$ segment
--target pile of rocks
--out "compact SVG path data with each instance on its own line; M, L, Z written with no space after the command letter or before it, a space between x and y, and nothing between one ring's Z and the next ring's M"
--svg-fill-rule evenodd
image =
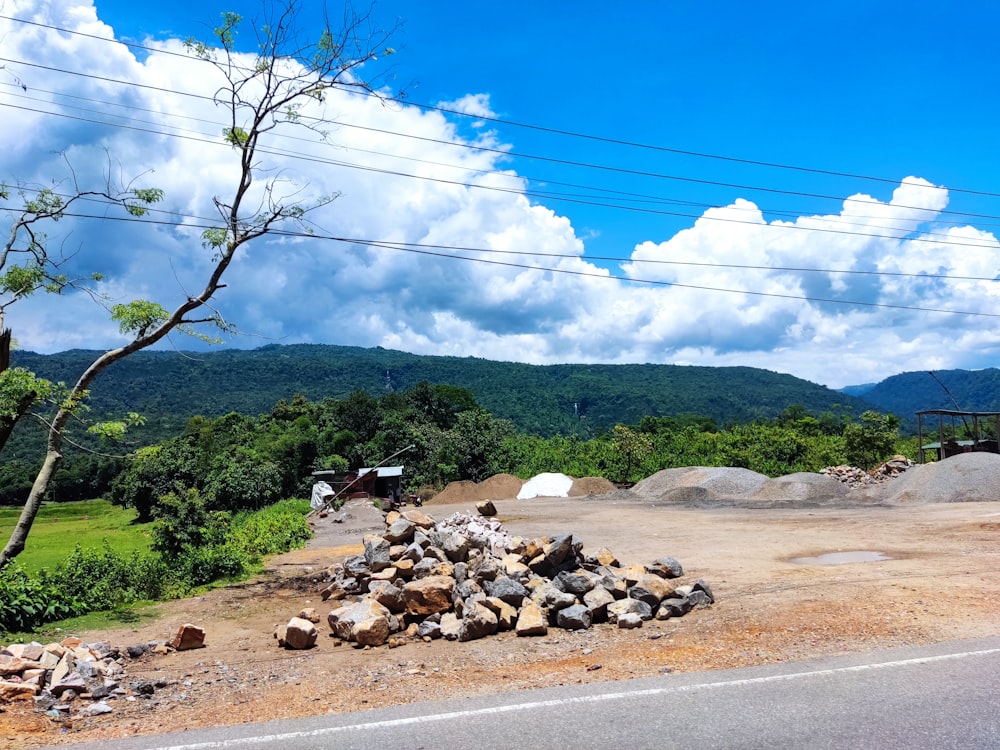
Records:
M45 710L53 719L73 714L80 716L94 716L112 712L110 701L120 698L150 697L160 685L145 680L127 681L126 668L128 662L152 653L161 654L203 646L205 630L186 623L171 643L155 642L123 647L103 642L85 643L78 637L68 637L57 643L41 644L37 642L11 644L0 649L0 703L32 699L40 710Z
M683 576L681 564L666 556L645 565L622 566L610 550L602 549L593 555L582 555L582 544L571 535L527 539L510 536L496 519L457 513L438 523L420 510L387 513L385 533L364 537L364 553L346 558L343 563L332 566L321 598L339 602L326 618L335 638L362 646L401 645L409 639L473 640L505 630L521 636L545 635L549 627L580 630L605 621L623 628L640 627L644 621L682 616L694 608L707 607L714 601L710 587L701 579L678 587L669 581ZM299 616L275 632L280 644L293 648L314 645L318 618Z
M853 466L845 465L824 468L819 473L827 475L853 488L857 488L880 484L895 478L917 463L901 455L896 455L891 459L868 471Z

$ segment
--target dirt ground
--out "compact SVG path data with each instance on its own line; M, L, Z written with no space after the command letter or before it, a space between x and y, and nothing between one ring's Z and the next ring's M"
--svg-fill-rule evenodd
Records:
M634 631L601 624L584 633L550 630L547 637L520 638L508 633L472 642L416 641L394 649L336 646L324 620L318 645L305 653L278 649L272 630L306 606L316 606L324 616L331 609L316 596L323 567L359 550L362 534L379 527L378 516L358 511L343 525L323 518L309 547L273 559L268 574L255 581L213 591L202 597L159 605L161 617L150 624L108 632L78 632L84 640L106 640L124 645L170 638L182 622L193 622L207 629L207 648L145 658L128 666L128 677L166 681L152 699L115 700L112 714L57 724L28 704L10 705L0 715L0 734L11 747L28 748L206 726L362 710L395 704L557 685L746 666L996 634L1000 617L1000 502L939 504L905 507L780 510L666 508L613 497L496 501L500 518L512 534L537 536L571 532L584 542L585 552L608 546L624 563L645 562L669 554L683 563L686 582L701 577L712 586L717 604L679 619L648 623ZM878 551L892 560L831 565L801 564L791 560L840 551ZM437 505L426 509L438 519L466 507Z

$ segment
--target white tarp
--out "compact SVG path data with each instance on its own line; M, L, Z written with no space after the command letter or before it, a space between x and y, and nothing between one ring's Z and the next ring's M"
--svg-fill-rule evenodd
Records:
M557 473L541 473L532 478L525 483L517 495L517 499L529 499L537 497L567 497L573 483L572 479L565 474Z
M312 488L310 504L311 508L315 510L320 510L325 506L327 498L335 494L331 486L325 482L321 481L315 483Z

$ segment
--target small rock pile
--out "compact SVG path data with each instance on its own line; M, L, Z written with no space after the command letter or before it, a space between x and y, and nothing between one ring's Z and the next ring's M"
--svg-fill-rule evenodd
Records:
M645 620L680 617L695 608L706 607L715 602L709 585L701 579L680 587L669 582L684 575L680 562L666 556L645 565L622 566L610 550L602 549L593 555L582 555L582 544L571 535L527 539L511 536L496 519L457 513L438 523L420 510L387 513L384 534L364 536L364 554L352 556L328 569L329 579L321 598L339 603L326 618L335 638L358 646L401 646L410 639L473 640L507 630L522 636L546 635L549 627L580 630L605 621L621 628L639 628ZM275 631L280 644L290 648L309 647L316 642L315 617L297 617Z
M848 465L843 465L824 468L818 473L827 475L853 488L865 487L884 483L895 478L917 463L901 455L896 455L891 459L868 471Z
M128 662L150 654L161 654L203 646L205 631L193 625L185 624L171 643L152 642L125 647L102 642L86 643L74 636L45 645L36 642L10 644L0 650L0 704L20 700L33 700L39 710L43 710L54 719L71 716L95 716L112 712L111 702L118 698L129 700L151 697L157 689L167 685L143 680L127 681L126 668Z

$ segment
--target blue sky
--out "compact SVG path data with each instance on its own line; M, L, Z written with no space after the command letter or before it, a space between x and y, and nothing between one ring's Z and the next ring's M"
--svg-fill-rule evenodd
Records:
M467 4L398 1L376 3L372 19L385 29L400 21L384 89L415 102L488 112L490 121L347 100L337 102L332 141L339 159L461 181L474 174L521 194L504 194L347 170L318 171L293 160L274 166L307 185L343 193L319 222L338 235L516 251L517 262L593 275L579 276L300 242L250 248L218 305L247 334L227 341L228 347L311 341L534 362L653 362L764 367L834 386L878 380L902 370L995 367L1000 348L997 231L1000 197L964 191L1000 192L995 85L1000 69L991 37L1000 12L983 3L845 2L833 4L648 2L616 9L594 2ZM118 127L67 120L69 92L106 103L140 100L161 124L180 114L211 116L167 91L191 91L203 83L176 59L84 37L0 19L5 73L0 102L13 125L0 140L0 178L43 183L62 167L51 151L66 150L78 178L99 179L105 153L164 187L171 210L205 215L214 190L225 191L226 153L185 142L167 143ZM148 296L167 304L198 277L201 266L190 234L88 222L67 228L82 261L107 269L106 293L113 297ZM255 17L258 3L166 3L0 0L0 15L168 49L188 35L204 37L224 9ZM31 301L10 308L7 318L22 346L38 351L114 345L117 333L87 298ZM349 125L420 134L464 149L363 131ZM162 93L101 83L94 75L158 85ZM661 148L642 148L564 134L573 133ZM90 72L76 78L31 65ZM37 95L26 101L11 76ZM190 349L195 342L179 336L171 345ZM506 124L538 125L558 133Z

